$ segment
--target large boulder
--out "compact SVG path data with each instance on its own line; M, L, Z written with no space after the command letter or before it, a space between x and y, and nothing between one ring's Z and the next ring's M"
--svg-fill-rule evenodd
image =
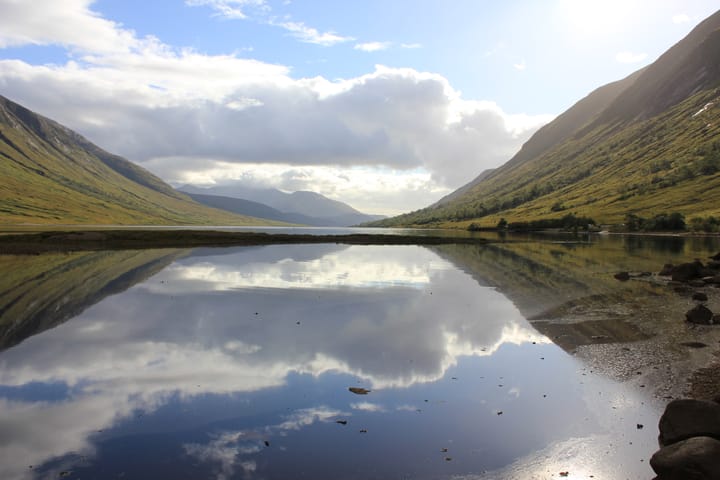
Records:
M657 480L713 480L720 479L720 441L711 437L701 436L688 439L663 448L655 453L650 460L650 464L657 475Z
M713 312L703 305L699 304L693 308L686 313L686 321L694 324L711 325L714 323L714 319Z
M672 269L672 280L675 281L686 282L691 280L700 278L704 268L703 264L698 259L693 262L679 264Z
M720 440L720 404L711 401L691 399L672 400L667 406L659 422L659 442L661 446L670 445L692 437L705 436Z

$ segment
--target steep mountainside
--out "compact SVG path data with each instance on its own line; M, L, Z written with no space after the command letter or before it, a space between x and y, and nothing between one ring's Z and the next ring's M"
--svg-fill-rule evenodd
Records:
M473 222L493 227L501 217L514 221L561 217L569 213L591 217L602 223L618 223L629 213L647 216L674 211L682 213L687 217L720 214L720 86L720 11L701 23L686 37L649 66L620 81L609 84L596 90L533 135L517 154L504 165L479 177L430 207L376 223L381 226L414 225L437 225L463 227Z
M276 189L257 189L234 185L208 187L204 188L191 185L179 186L180 191L193 195L194 199L200 203L242 214L251 215L258 209L257 205L261 204L266 207L265 214L270 215L261 217L271 219L316 226L349 226L384 218L383 216L365 214L342 202L330 199L317 193L308 191L298 191L291 193L286 193ZM239 199L250 203L244 204L227 200L221 198ZM267 210L267 208L274 209L275 213Z
M147 171L123 158L106 152L71 130L51 120L36 114L0 95L0 179L0 224L36 223L113 224L266 224L266 221L209 208L196 203Z

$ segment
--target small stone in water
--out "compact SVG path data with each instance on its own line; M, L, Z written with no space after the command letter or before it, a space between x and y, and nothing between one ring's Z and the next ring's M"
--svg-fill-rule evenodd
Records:
M359 387L349 387L349 391L355 394L360 395L365 395L371 392L371 390Z

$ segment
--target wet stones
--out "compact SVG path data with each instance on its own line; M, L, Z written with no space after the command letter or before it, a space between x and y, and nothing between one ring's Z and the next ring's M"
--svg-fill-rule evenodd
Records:
M668 404L659 422L659 442L662 448L653 455L649 464L657 474L657 480L693 479L699 480L720 478L720 403L703 400L683 399L673 401Z
M692 294L692 299L697 301L704 302L708 301L708 297L705 293L701 292L696 292Z
M630 279L630 277L629 272L623 271L625 272L619 272L614 275L614 278L620 281L626 281Z
M703 267L702 263L698 259L693 262L680 264L672 268L671 273L671 277L673 281L686 282L700 278Z
M686 313L686 321L693 324L710 325L714 324L714 317L713 312L703 305L702 304L698 304L687 312Z
M713 437L720 440L720 404L711 401L691 399L680 399L669 402L659 422L660 435L658 439L661 446L667 446L692 437L703 436Z
M657 475L657 480L695 480L716 479L720 478L720 441L710 437L701 436L691 438L664 448L655 453L650 460L650 464Z

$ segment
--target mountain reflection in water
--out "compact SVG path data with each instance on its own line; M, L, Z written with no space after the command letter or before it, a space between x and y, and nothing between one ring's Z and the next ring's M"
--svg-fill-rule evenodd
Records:
M493 286L484 286L447 260L449 254L420 247L298 245L224 249L198 249L188 254L175 252L170 266L114 295L97 297L75 317L0 353L0 477L5 478L154 478L479 478L510 475L507 468L525 478L561 470L647 479L647 458L654 448L657 411L623 386L596 376L538 332L527 321L519 309ZM347 390L355 385L372 391L359 396Z

